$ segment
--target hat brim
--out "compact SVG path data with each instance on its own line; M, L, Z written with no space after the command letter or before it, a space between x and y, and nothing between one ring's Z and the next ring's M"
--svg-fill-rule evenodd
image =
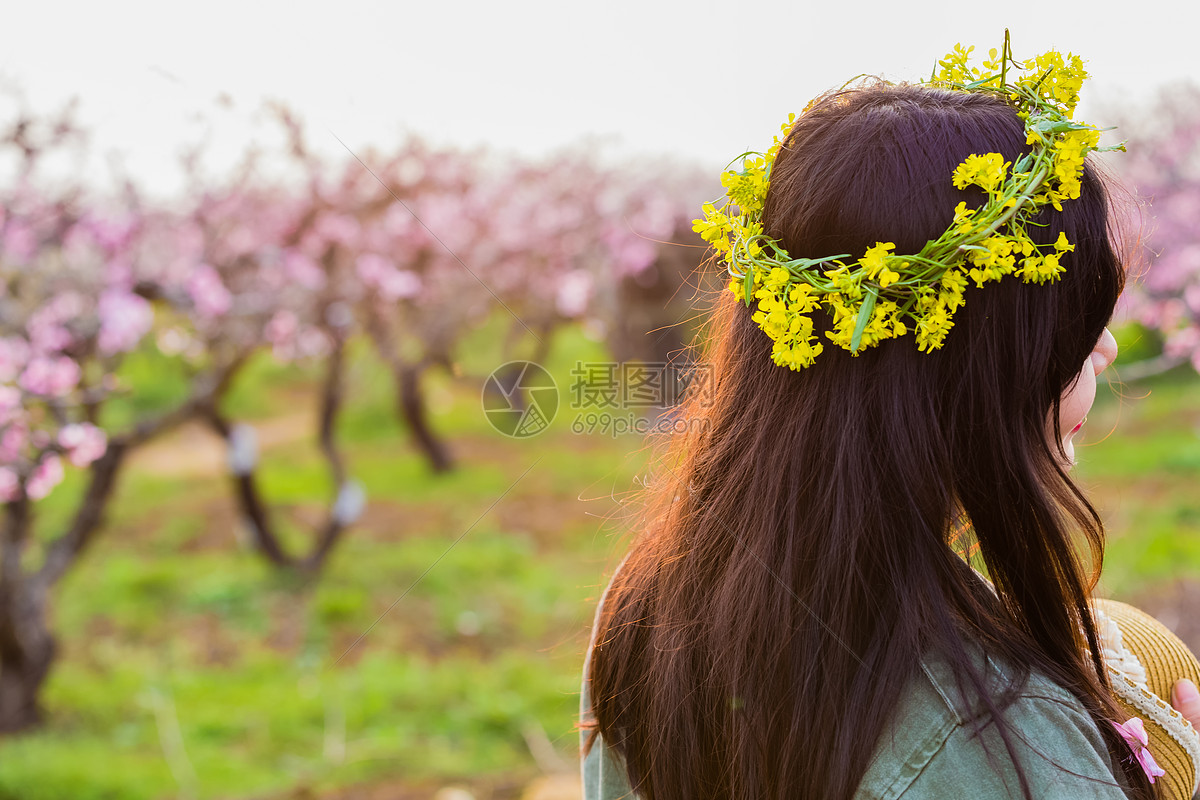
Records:
M1181 679L1190 679L1200 687L1200 663L1184 642L1162 623L1135 607L1113 600L1093 599L1098 627L1103 631L1105 617L1117 625L1120 645L1136 658L1142 669L1140 674L1134 669L1126 671L1119 659L1111 659L1111 642L1105 642L1110 676L1118 701L1130 716L1142 718L1149 740L1150 753L1166 772L1158 781L1165 783L1163 797L1179 800L1191 800L1198 789L1197 780L1200 775L1200 737L1187 720L1170 703L1174 684ZM1139 681L1144 675L1144 684Z

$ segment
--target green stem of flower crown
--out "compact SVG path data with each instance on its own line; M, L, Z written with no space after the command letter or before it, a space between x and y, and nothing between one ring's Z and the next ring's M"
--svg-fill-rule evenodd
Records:
M997 231L1001 227L1006 224L1031 201L1036 190L1040 188L1042 183L1049 174L1049 168L1044 165L1031 181L1028 187L1024 192L1016 196L1016 203L986 228L972 235L966 243L958 245L960 250L969 245L987 238Z
M851 351L857 353L860 347L863 334L874 309L878 297L879 287L870 284L867 289L856 322L855 328L852 335L850 346Z
M1010 30L1006 27L1004 35L1003 49L1001 55L1001 85L1007 85L1007 68L1008 62L1011 57L1010 38Z

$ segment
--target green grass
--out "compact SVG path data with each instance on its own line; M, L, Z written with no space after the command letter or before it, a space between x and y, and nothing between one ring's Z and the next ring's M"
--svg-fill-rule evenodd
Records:
M597 344L573 328L563 332L547 364L565 397L552 428L531 440L510 440L491 429L480 411L478 388L436 371L428 375L432 420L460 459L456 472L432 474L394 414L391 378L362 342L352 346L347 367L354 387L340 425L350 472L365 484L371 503L365 518L340 543L319 582L308 584L273 570L244 545L224 476L178 473L134 461L123 477L102 536L57 592L53 618L64 650L45 691L47 725L32 734L0 742L0 800L236 798L261 797L298 787L319 791L369 780L466 780L537 772L522 733L530 725L541 726L569 763L578 742L573 727L583 647L599 585L625 546L618 525L604 523L646 462L637 437L575 436L565 395L574 361L606 358ZM1184 372L1123 390L1124 400L1102 392L1079 451L1078 475L1104 513L1111 534L1104 585L1116 596L1135 596L1167 579L1200 579L1200 379ZM332 498L328 477L308 431L264 449L261 480L289 547L302 551ZM265 358L252 361L238 378L225 410L258 424L313 409L313 368L277 365ZM150 355L126 363L126 381L164 385L112 413L127 416L168 407L185 384ZM495 363L506 320L490 320L466 348L461 370L480 377ZM38 506L39 538L60 531L83 484L74 472L64 487Z
M64 649L43 697L49 720L42 730L0 743L0 798L77 798L248 797L302 785L318 789L382 777L468 779L495 774L534 775L536 770L521 731L532 725L544 729L567 759L573 758L579 669L593 600L613 549L599 519L612 510L609 488L627 489L641 461L625 457L633 440L580 439L561 420L539 438L515 442L493 431L481 414L477 390L435 371L428 378L432 418L460 458L459 470L434 475L393 414L392 382L367 349L356 344L348 365L355 387L340 424L350 470L367 487L371 512L341 543L318 583L310 585L272 570L241 542L223 475L173 474L132 463L120 483L102 538L60 587L53 617ZM333 492L308 430L301 437L264 449L261 484L295 551L311 546L312 521L321 519ZM252 423L313 406L314 372L257 359L238 378L225 410ZM38 511L39 538L56 535L83 489L75 473ZM153 398L113 411L119 421L166 408L180 398L181 377L169 375ZM576 354L596 347L570 330L550 366L565 387ZM155 380L156 358L139 356L126 363L130 383ZM174 725L181 745L170 745Z
M1135 599L1168 582L1181 579L1200 580L1200 379L1186 368L1178 368L1156 378L1131 385L1101 386L1086 429L1086 437L1077 449L1078 476L1104 519L1109 533L1101 589L1115 596ZM1144 354L1123 349L1118 364ZM1125 338L1136 336L1137 332L1124 331Z

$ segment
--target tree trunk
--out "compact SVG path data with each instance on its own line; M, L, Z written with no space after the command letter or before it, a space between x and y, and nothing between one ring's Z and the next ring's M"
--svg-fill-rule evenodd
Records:
M21 573L20 557L31 523L30 504L28 498L20 497L6 504L0 559L0 733L11 733L35 726L40 720L39 691L47 676L55 654L55 642L46 621L44 584Z
M65 532L46 544L43 562L35 572L22 569L22 558L33 524L32 504L24 493L3 505L3 521L0 530L0 734L13 733L33 727L41 721L39 697L57 653L57 642L50 629L49 600L51 590L92 542L101 527L106 510L128 451L189 419L224 389L232 372L243 360L239 359L195 384L192 396L175 409L160 416L142 420L127 432L110 437L104 454L89 466L89 484Z
M318 575L344 531L354 520L361 508L343 507L344 492L354 492L356 484L348 478L343 458L336 441L336 428L344 397L345 340L339 331L330 331L335 343L328 359L317 422L317 437L320 450L328 465L336 497L325 522L316 534L312 547L306 555L294 555L285 550L269 504L258 481L259 455L256 451L243 462L232 466L231 475L235 497L241 516L246 523L255 549L274 567L295 572L307 580ZM213 430L235 449L236 428L222 415L215 401L204 410L205 419ZM361 506L358 502L348 502L350 506Z
M14 585L6 584L0 594L0 734L14 733L33 727L41 721L40 692L56 655L57 645L48 625L44 594L29 585L29 581L23 580Z
M398 408L400 414L407 424L419 448L426 456L433 470L439 473L450 471L454 465L452 457L445 443L438 439L429 422L428 408L420 387L423 365L401 364L396 372Z
M369 314L366 327L378 353L392 374L396 387L396 410L398 415L407 425L418 449L423 453L434 472L443 473L453 469L454 461L446 444L438 438L429 422L427 408L420 386L421 375L432 360L427 356L416 363L410 363L401 354L395 342L396 333L378 308L373 308Z

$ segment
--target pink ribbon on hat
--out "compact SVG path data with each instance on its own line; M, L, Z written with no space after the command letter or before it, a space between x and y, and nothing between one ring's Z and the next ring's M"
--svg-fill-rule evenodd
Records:
M1112 723L1125 740L1134 751L1139 762L1149 779L1150 783L1154 783L1156 778L1165 775L1165 771L1156 762L1148 746L1148 737L1141 719L1136 717L1128 720L1124 723Z

